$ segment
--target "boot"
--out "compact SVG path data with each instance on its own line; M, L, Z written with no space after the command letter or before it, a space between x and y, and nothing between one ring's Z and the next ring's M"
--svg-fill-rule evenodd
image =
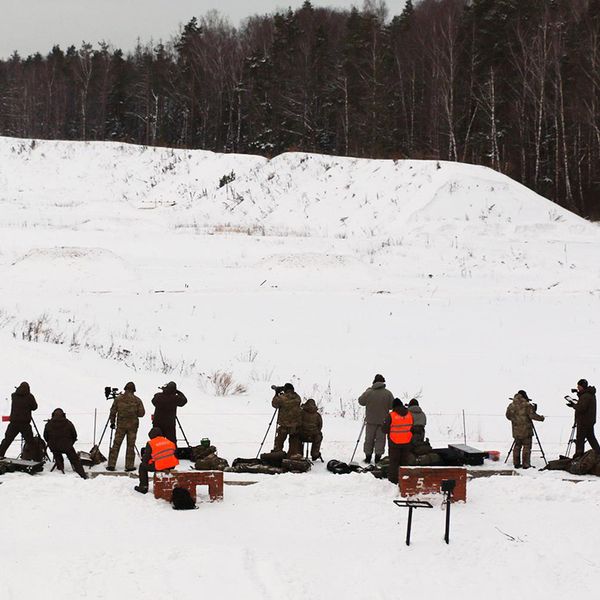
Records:
M375 454L375 463L377 463L381 461L382 455L380 454Z
M143 487L139 485L134 487L134 490L142 494L146 494L148 492L148 488L147 487Z
M371 462L372 456L371 454L367 454L366 453L364 462L368 464L372 463Z
M115 467L113 466L107 466L106 469L107 471L111 471L111 472L115 471Z
M136 470L135 467L128 467L130 468L125 468L125 472L132 472Z

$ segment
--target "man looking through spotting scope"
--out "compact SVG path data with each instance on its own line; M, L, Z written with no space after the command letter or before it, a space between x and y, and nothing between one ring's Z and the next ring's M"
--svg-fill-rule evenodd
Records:
M163 390L153 396L152 403L155 408L153 419L153 426L159 428L164 436L176 444L177 442L176 430L177 414L177 407L183 407L187 402L187 398L177 387L175 382L171 381L159 389Z
M515 468L529 469L531 466L531 455L534 430L533 421L544 421L545 417L541 415L537 414L537 405L530 402L528 395L524 390L519 390L514 396L506 411L506 418L511 421L512 425L513 447L513 463Z
M380 373L374 377L372 386L368 388L358 399L359 404L366 407L365 416L365 440L364 444L365 462L370 463L372 458L373 450L375 453L375 463L379 462L384 453L385 449L386 436L382 429L382 426L393 406L394 397L390 390L386 389L385 379Z
M570 390L578 395L578 400L571 399L567 402L569 406L575 410L575 422L577 429L574 458L578 458L584 454L585 442L587 440L591 448L600 456L600 446L594 432L594 426L596 422L596 388L589 385L586 379L580 379L577 384L577 388Z
M289 457L302 454L300 438L302 423L301 397L295 392L294 387L291 383L286 383L283 387L271 386L276 393L272 400L272 406L278 410L276 433L272 452L279 452L283 451L285 441L289 436L288 455Z
M21 435L26 444L32 444L34 438L31 426L32 414L38 407L35 397L31 394L28 382L22 382L11 396L11 408L10 421L7 427L4 438L0 446L0 458L4 457L7 450L19 433Z
M125 471L131 471L135 470L135 445L139 423L139 419L145 415L145 410L142 401L135 394L136 388L134 382L128 382L124 388L124 392L116 397L113 402L110 412L110 424L111 428L116 430L114 442L109 454L107 469L109 471L114 471L121 445L124 439L127 438L127 442L125 464Z

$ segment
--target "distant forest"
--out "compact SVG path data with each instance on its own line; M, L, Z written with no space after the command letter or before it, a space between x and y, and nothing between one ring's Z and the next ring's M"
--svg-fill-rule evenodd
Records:
M105 140L273 156L284 151L302 151L375 158L419 158L469 162L491 166L583 216L600 219L600 0L436 0L408 1L401 15L390 15L383 0L366 0L361 10L345 11L313 7L308 0L299 10L250 17L237 29L215 11L191 21L168 43L140 43L128 54L107 44L55 47L46 55L21 56L17 53L0 63L0 135L71 140Z

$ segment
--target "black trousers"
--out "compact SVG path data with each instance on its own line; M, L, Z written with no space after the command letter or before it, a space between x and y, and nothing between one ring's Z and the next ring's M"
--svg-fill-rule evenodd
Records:
M398 484L399 471L399 467L407 464L408 459L408 455L410 452L410 444L396 444L388 440L389 465L388 468L388 480L394 484Z
M143 488L148 489L149 485L149 477L148 472L154 472L155 468L153 464L146 464L140 463L138 472L139 474L139 486Z
M578 425L577 430L575 448L575 456L580 456L584 454L585 441L587 440L591 448L594 449L597 454L600 455L600 445L595 436L593 425Z
M64 460L62 455L65 454L71 464L73 471L80 475L82 478L86 479L87 477L80 459L73 447L59 450L51 449L57 469L64 473Z
M7 450L17 436L17 435L21 434L26 443L33 443L33 434L31 426L29 422L25 423L21 422L9 422L6 430L4 439L0 445L0 457L4 457Z

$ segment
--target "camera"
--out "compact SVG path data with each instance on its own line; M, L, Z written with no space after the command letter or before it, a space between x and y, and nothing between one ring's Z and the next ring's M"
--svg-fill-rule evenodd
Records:
M284 391L284 386L281 386L271 385L271 389L275 391L276 394L282 394Z
M107 385L104 389L105 398L108 400L110 398L115 399L117 395L118 391L118 388L114 388Z

